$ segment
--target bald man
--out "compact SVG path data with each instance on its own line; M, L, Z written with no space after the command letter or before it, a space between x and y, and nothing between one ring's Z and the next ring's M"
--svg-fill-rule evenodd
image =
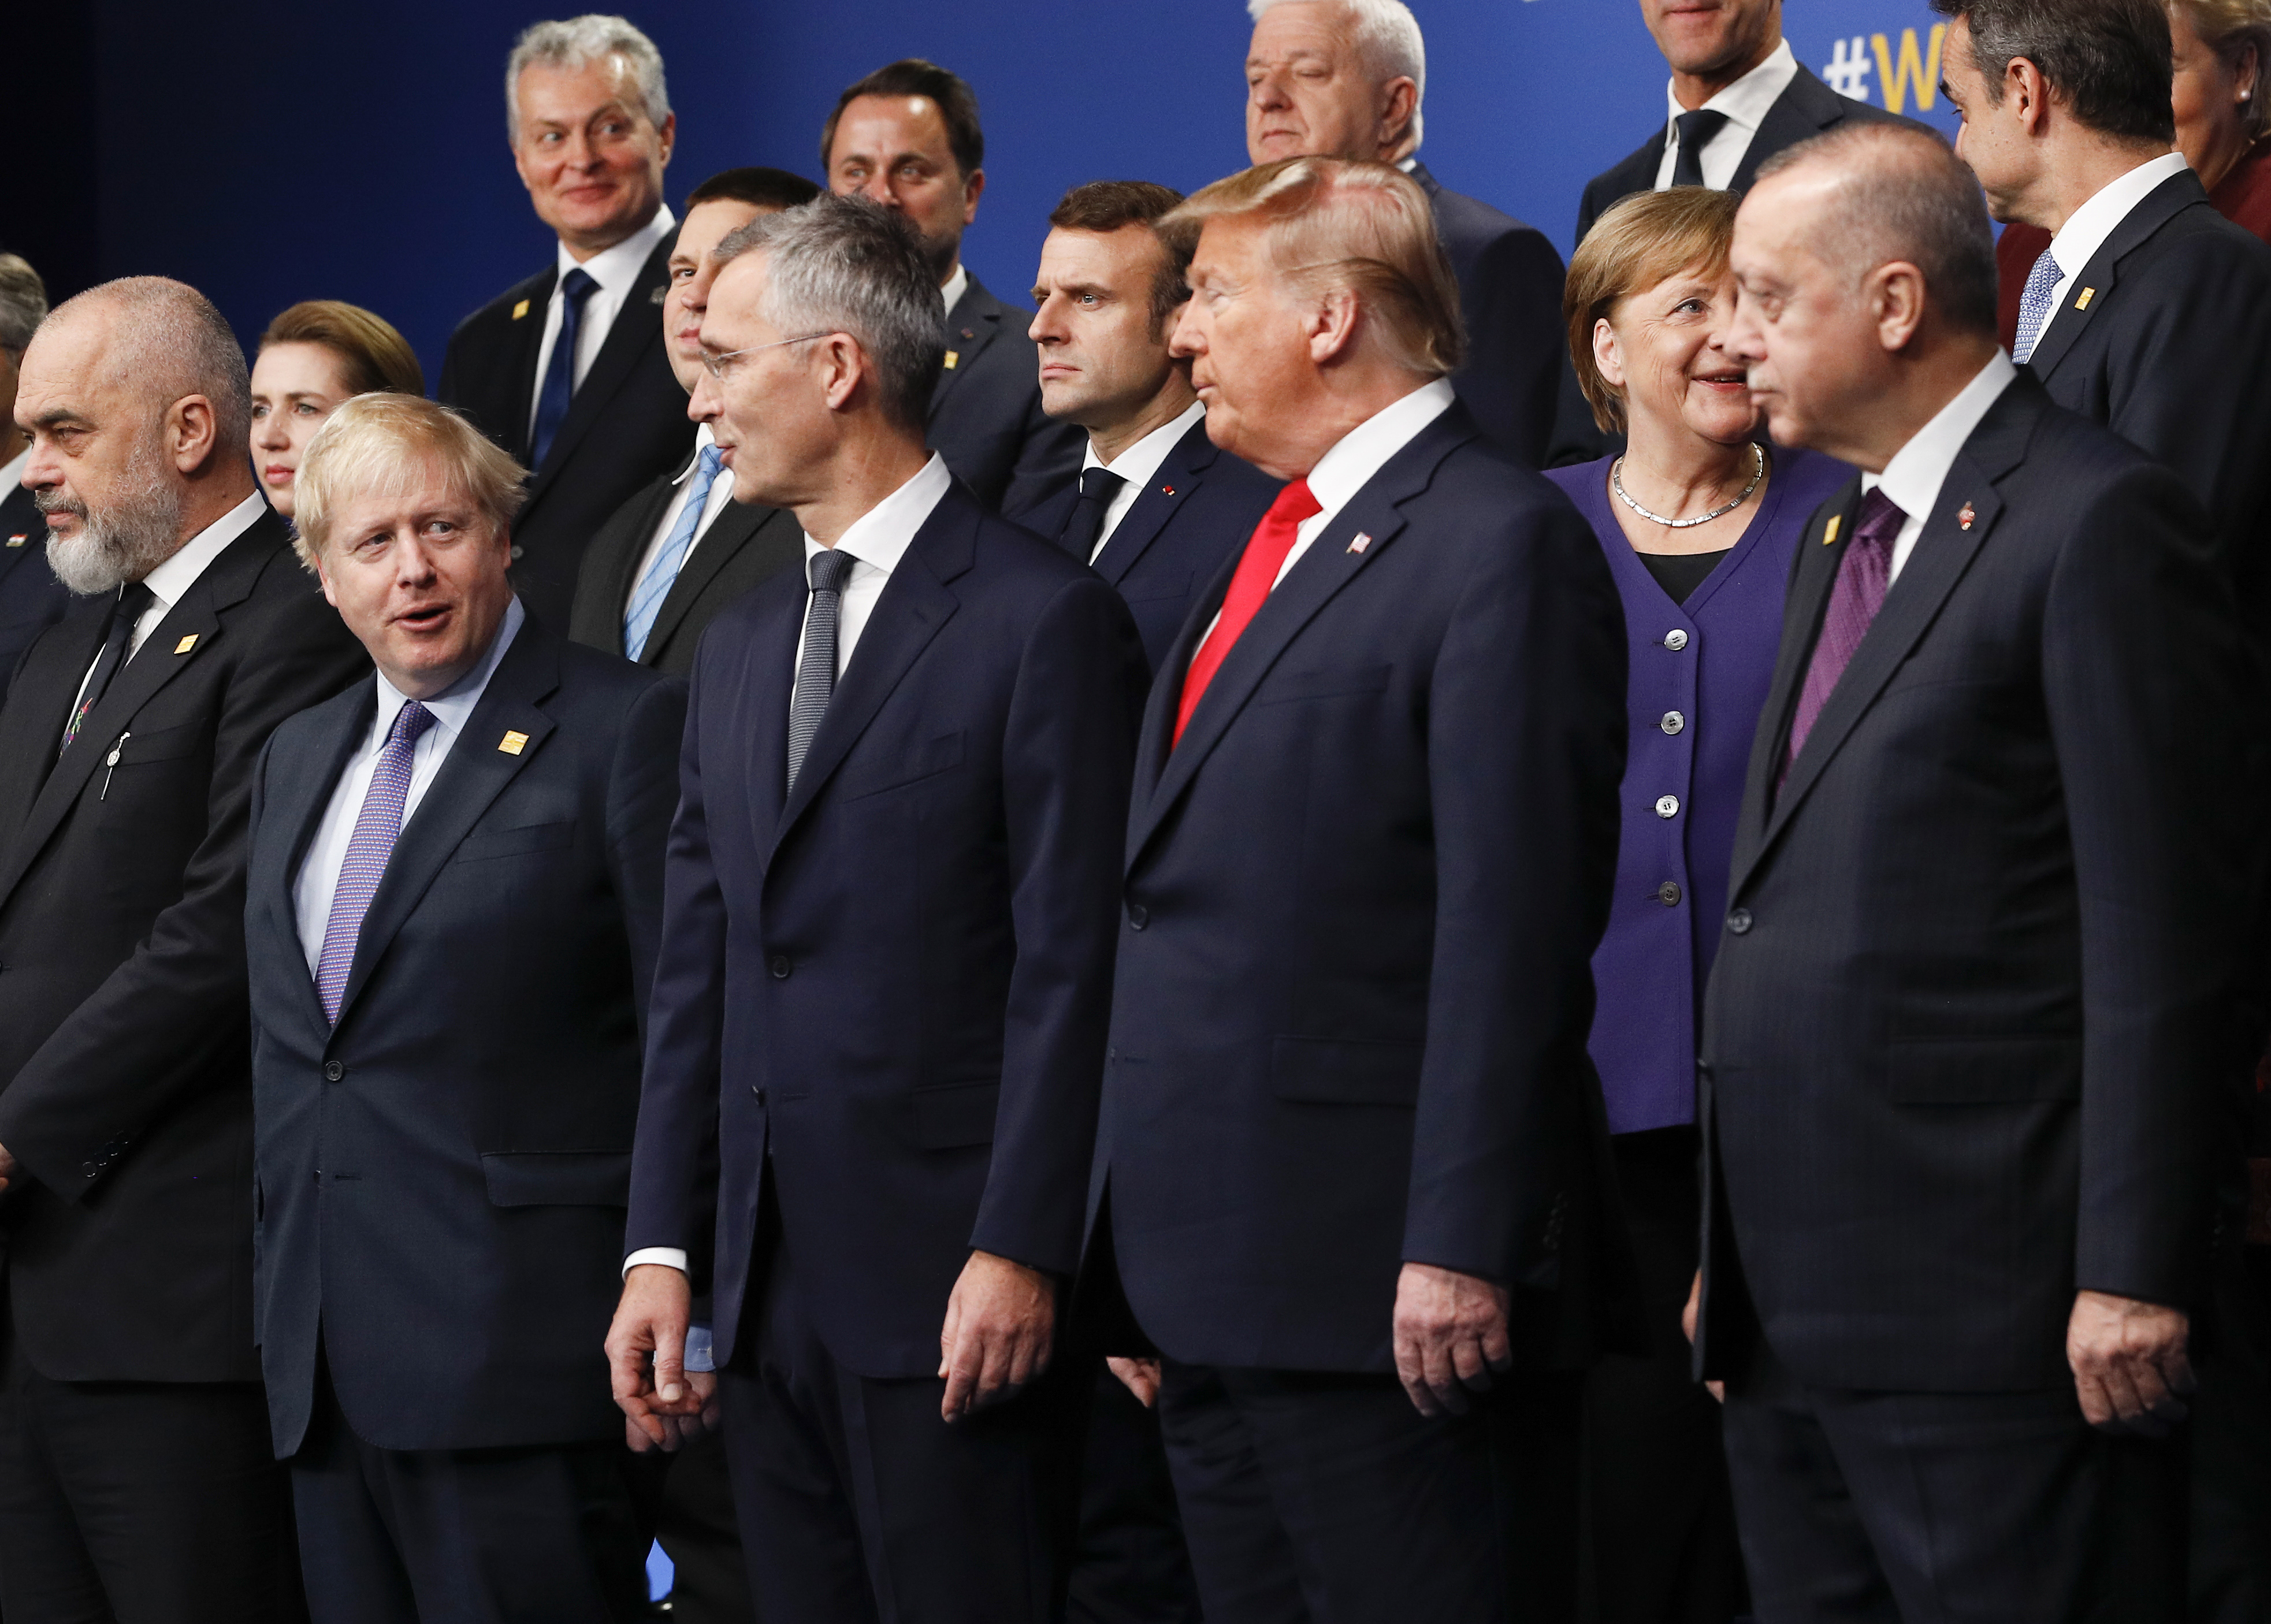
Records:
M249 779L257 752L279 720L340 690L368 662L293 554L288 529L257 494L249 460L249 389L242 351L212 302L182 283L142 277L106 284L60 306L24 354L14 416L32 444L22 477L46 518L48 560L82 602L32 646L0 711L0 1213L7 1252L7 1324L0 1356L0 1608L13 1624L115 1618L162 1624L247 1624L303 1617L284 1471L271 1454L251 1310L255 1189L242 902Z

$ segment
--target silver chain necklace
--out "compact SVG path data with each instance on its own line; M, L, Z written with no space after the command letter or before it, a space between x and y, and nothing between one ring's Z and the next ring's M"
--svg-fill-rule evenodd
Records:
M1612 466L1610 482L1613 492L1625 505L1645 520L1672 529L1684 529L1709 523L1739 508L1755 492L1764 475L1765 463L1762 448L1753 441L1754 470L1750 480L1740 494L1732 500L1701 516L1682 519L1668 518L1652 512L1629 495L1621 484L1620 474L1624 458L1620 455Z

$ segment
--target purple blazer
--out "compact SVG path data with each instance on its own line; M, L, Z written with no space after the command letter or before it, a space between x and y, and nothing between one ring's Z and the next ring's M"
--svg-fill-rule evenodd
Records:
M1595 529L1622 597L1629 651L1627 760L1619 795L1622 823L1615 892L1607 929L1592 960L1597 997L1590 1048L1600 1076L1612 1133L1627 1133L1694 1121L1696 1009L1724 915L1729 868L1754 729L1775 669L1792 555L1811 513L1852 475L1847 465L1807 451L1776 450L1765 498L1738 544L1684 607L1672 601L1633 549L1615 519L1606 459L1547 471Z

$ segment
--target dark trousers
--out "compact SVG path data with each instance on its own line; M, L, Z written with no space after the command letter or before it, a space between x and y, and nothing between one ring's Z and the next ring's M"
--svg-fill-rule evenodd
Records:
M1569 1618L1574 1597L1579 1383L1574 1376L1516 1374L1478 1399L1465 1417L1422 1418L1394 1377L1284 1372L1186 1365L1168 1360L1160 1404L1163 1430L1207 1624L1523 1624Z
M1098 1368L1094 1379L1082 1465L1080 1526L1068 1608L1069 1624L1198 1624L1202 1616L1158 1415L1145 1406L1106 1368Z
M469 1450L393 1450L374 1448L354 1434L339 1409L327 1374L319 1369L316 1408L307 1437L289 1465L310 1611L316 1624L626 1624L645 1613L644 1557L649 1532L635 1512L626 1466L630 1454L619 1441Z
M1746 1611L1742 1568L1722 1441L1719 1405L1691 1374L1690 1348L1679 1322L1699 1260L1697 1138L1694 1129L1683 1127L1616 1136L1612 1140L1626 1222L1638 1270L1649 1350L1645 1356L1603 1355L1587 1374L1584 1421L1584 1469L1589 1617L1605 1624L1724 1624Z
M942 1380L863 1378L838 1364L808 1316L769 1203L761 1221L762 1288L752 1291L733 1361L720 1377L724 1427L751 1590L762 1624L1041 1624L1061 1617L1076 1516L1080 1428L1090 1367L1066 1360L1017 1397L949 1425L942 1419Z
M2014 1393L1862 1392L1811 1388L1792 1376L1759 1337L1742 1380L1730 1383L1724 1432L1758 1624L2171 1624L2184 1617L2185 1451L2180 1440L2159 1442L2100 1434L2086 1426L2071 1387Z
M304 1620L286 1474L272 1456L264 1396L259 1384L51 1382L31 1366L10 1327L0 1382L0 1609L11 1624L289 1624Z
M670 1595L672 1624L752 1624L754 1613L732 1494L726 1444L721 1434L704 1434L655 1465L656 1537L674 1566L674 1579Z

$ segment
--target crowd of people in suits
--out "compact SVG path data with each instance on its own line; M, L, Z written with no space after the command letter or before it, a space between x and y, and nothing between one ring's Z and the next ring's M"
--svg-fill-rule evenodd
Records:
M1934 0L1958 141L1829 91L1782 39L1780 0L1640 0L1671 71L1664 125L1585 189L1574 257L1422 166L1425 43L1403 0L1250 0L1246 169L1188 196L1146 179L1079 185L1049 215L1027 309L992 294L960 260L986 186L978 99L951 71L910 57L845 87L820 135L821 179L751 165L664 200L676 123L656 47L621 17L536 23L506 64L511 154L557 257L463 321L436 387L383 317L320 298L282 311L245 354L209 300L158 276L110 281L48 308L32 267L0 257L0 1605L11 1624L614 1624L650 1615L649 1545L673 1559L668 1615L704 1624L1396 1624L2271 1620L2271 1143L2260 714L2271 680L2271 235L2267 0Z

